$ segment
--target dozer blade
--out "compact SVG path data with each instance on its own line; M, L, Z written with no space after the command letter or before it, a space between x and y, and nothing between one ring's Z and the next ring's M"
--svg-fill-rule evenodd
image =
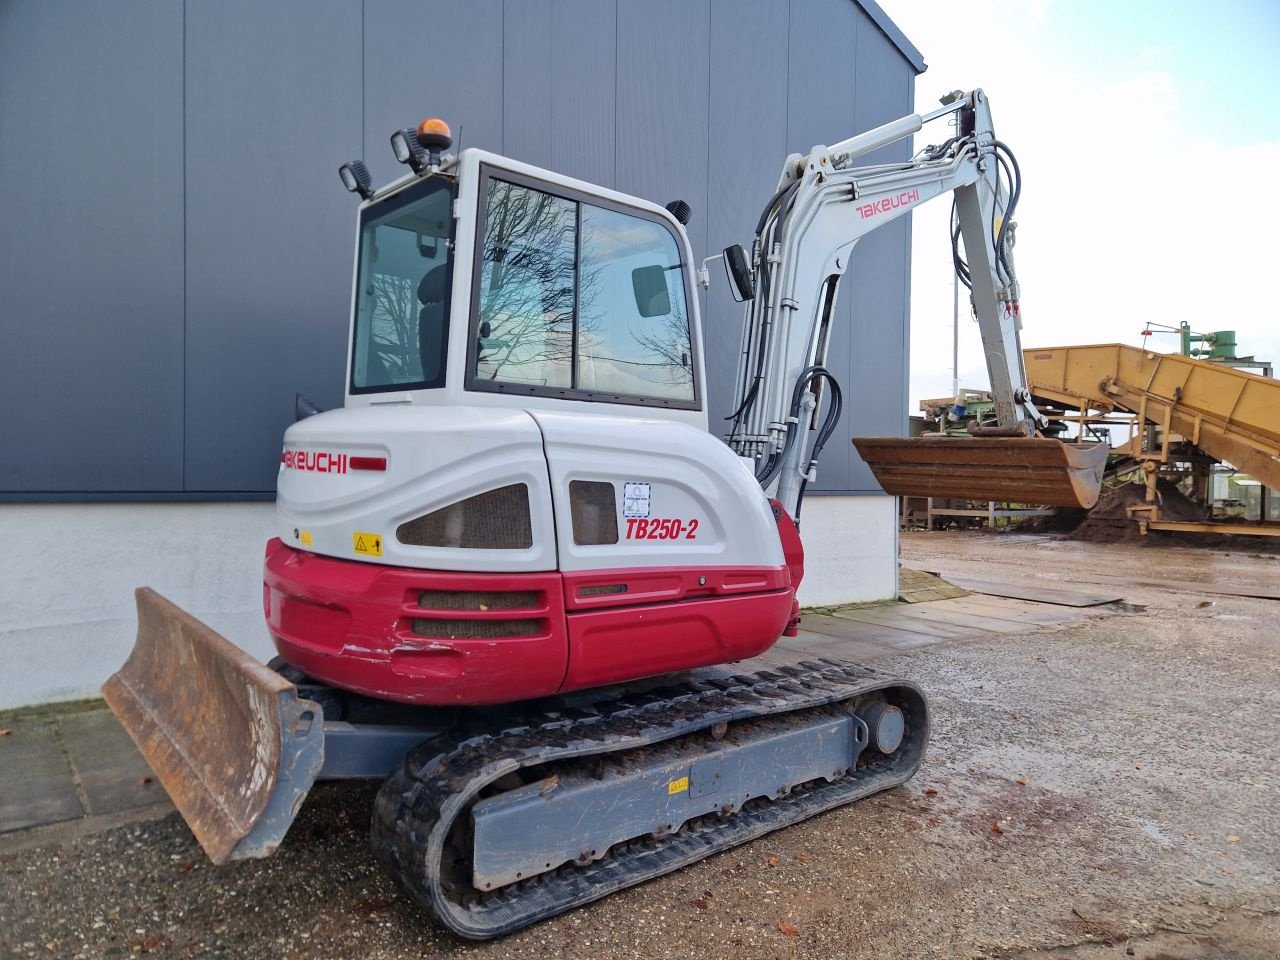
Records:
M941 436L912 438L858 437L852 441L884 490L892 495L999 501L1051 506L1091 508L1098 499L1109 449L1106 444L1071 445L1055 439L1011 437L958 438Z
M323 714L319 704L300 698L294 686L148 587L137 589L138 635L128 661L102 687L105 698L150 765L210 859L218 864L234 859L266 857L278 847L322 765L324 750Z

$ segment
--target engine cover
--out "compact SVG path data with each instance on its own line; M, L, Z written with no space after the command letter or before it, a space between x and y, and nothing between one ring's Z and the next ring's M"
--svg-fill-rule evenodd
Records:
M662 420L488 407L404 406L348 408L310 417L288 429L279 475L279 538L268 546L263 600L269 627L282 657L319 680L373 696L426 704L476 704L508 702L756 656L774 643L791 620L797 566L787 564L773 511L750 471L720 441L688 425Z
M656 567L782 566L784 559L770 505L749 470L721 441L691 426L667 420L489 407L405 405L336 409L298 422L287 430L278 481L278 534L284 543L314 553L361 562L450 571L526 572ZM357 468L372 461L383 469Z

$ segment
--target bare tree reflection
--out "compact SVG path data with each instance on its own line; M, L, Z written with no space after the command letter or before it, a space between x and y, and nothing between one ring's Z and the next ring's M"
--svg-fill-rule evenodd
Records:
M564 386L570 386L575 302L575 272L577 268L576 205L572 201L493 179L489 186L479 316L489 327L484 358L490 378L545 382L553 376ZM585 306L594 299L598 285L598 268L584 271L577 281L580 328Z
M374 307L371 320L372 343L392 382L408 382L418 380L421 376L419 351L417 347L418 335L416 284L408 278L395 274L373 273Z
M638 330L632 327L628 333L642 349L638 355L646 355L652 359L638 365L649 368L648 376L656 382L662 382L674 386L684 386L692 383L692 367L690 330L685 312L673 298L671 313L652 319L647 328Z

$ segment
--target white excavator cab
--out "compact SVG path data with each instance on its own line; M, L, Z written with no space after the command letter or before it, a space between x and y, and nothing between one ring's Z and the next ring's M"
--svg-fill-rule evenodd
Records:
M482 151L468 149L429 176L409 176L370 196L361 206L346 407L383 406L388 404L493 406L584 411L625 416L629 406L640 415L706 428L699 320L689 245L680 220L658 205Z

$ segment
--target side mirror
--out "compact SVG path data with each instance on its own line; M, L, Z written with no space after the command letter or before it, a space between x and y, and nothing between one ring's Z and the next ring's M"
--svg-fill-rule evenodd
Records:
M737 243L724 249L723 258L727 274L735 301L741 302L754 299L755 293L749 263L743 247Z
M641 317L647 318L671 314L671 306L666 277L667 270L662 265L652 265L633 269L632 274L633 290L637 309Z
M295 394L295 422L300 421L306 418L323 412L323 409L306 397L301 394Z

